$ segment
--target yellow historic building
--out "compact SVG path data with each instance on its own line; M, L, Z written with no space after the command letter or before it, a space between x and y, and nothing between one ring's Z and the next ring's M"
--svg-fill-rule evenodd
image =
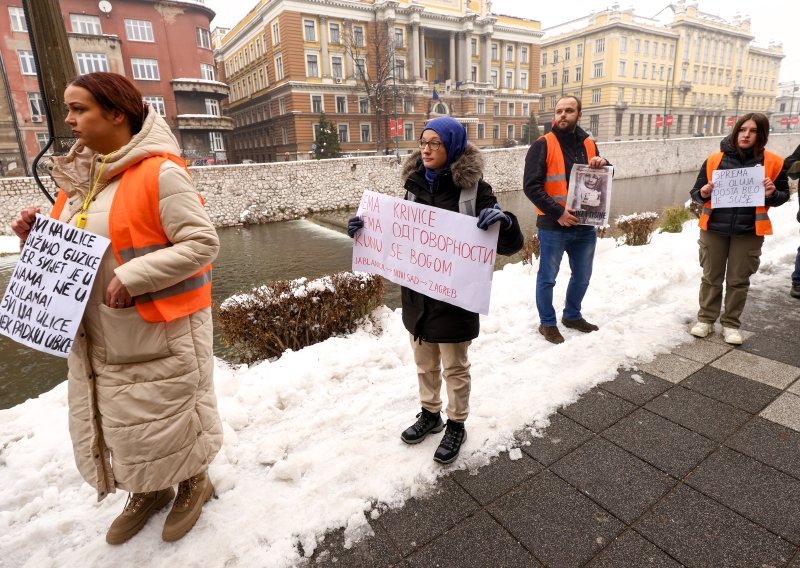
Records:
M526 138L530 114L538 109L539 44L542 34L539 22L493 14L488 0L260 0L245 18L220 39L215 55L221 75L230 87L230 97L223 110L236 124L226 144L232 160L266 161L310 158L320 115L323 111L338 133L343 153L358 155L398 150L402 153L412 151L427 119L448 114L465 124L470 139L482 147L495 147L517 143ZM390 124L396 118L403 121L403 135L391 136Z
M598 140L637 140L650 138L713 135L724 133L736 117L748 112L764 112L769 116L774 110L782 51L780 44L758 47L754 45L749 20L736 17L731 21L699 11L697 3L680 0L661 13L668 21L639 17L632 9L622 10L618 6L544 31L539 81L541 122L550 125L556 100L565 93L579 96L583 104L582 126L591 131Z

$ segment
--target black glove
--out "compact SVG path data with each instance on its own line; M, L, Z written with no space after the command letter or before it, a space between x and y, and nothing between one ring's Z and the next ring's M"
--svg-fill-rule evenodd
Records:
M362 219L358 216L353 216L355 217L350 218L348 222L348 226L347 231L349 237L354 238L357 232L362 228L364 224Z
M477 223L477 227L484 230L487 230L489 226L499 221L504 223L500 226L507 227L511 225L511 220L500 208L497 203L493 208L486 208L480 211Z

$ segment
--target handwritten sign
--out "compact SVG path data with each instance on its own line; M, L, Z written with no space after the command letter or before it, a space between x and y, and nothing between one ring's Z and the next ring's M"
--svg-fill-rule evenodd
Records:
M713 189L711 195L711 202L712 208L721 208L742 207L763 206L765 202L764 173L763 165L757 167L720 170L715 170L712 177Z
M365 191L357 213L364 220L364 227L355 235L352 270L374 273L435 299L441 300L473 312L488 314L499 227L498 222L485 231L476 227L477 218L369 191Z
M0 305L0 333L18 342L38 350L62 357L68 356L88 299L94 279L104 253L110 242L107 238L77 228L42 215L38 215L23 248Z

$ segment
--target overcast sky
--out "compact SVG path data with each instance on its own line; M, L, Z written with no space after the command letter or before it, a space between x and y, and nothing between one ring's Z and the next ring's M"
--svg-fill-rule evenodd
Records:
M797 0L725 0L725 2L700 0L699 10L718 15L730 21L737 12L743 16L749 15L751 19L751 32L755 35L757 43L765 47L770 40L782 42L785 57L782 62L780 81L800 81L800 24L797 17L797 8L789 8ZM559 2L539 2L516 0L493 0L493 13L523 17L541 21L544 29L610 6L613 2L603 3L596 0L571 0L563 5ZM217 15L211 27L232 27L256 4L257 0L206 0L206 4L216 11ZM618 3L624 8L633 6L638 15L652 17L669 4L663 0L640 0L632 3L624 0ZM568 13L564 6L570 7Z

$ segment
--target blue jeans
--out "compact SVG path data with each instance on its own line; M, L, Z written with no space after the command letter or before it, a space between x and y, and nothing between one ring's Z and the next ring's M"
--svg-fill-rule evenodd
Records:
M536 301L540 322L544 326L557 326L556 314L553 305L553 290L564 252L567 253L572 274L567 289L563 318L571 320L581 319L581 304L588 288L591 276L597 237L595 230L572 230L566 231L539 229L540 253L536 287Z
M800 247L798 247L798 253L796 259L795 269L792 275L792 281L793 285L800 285Z

